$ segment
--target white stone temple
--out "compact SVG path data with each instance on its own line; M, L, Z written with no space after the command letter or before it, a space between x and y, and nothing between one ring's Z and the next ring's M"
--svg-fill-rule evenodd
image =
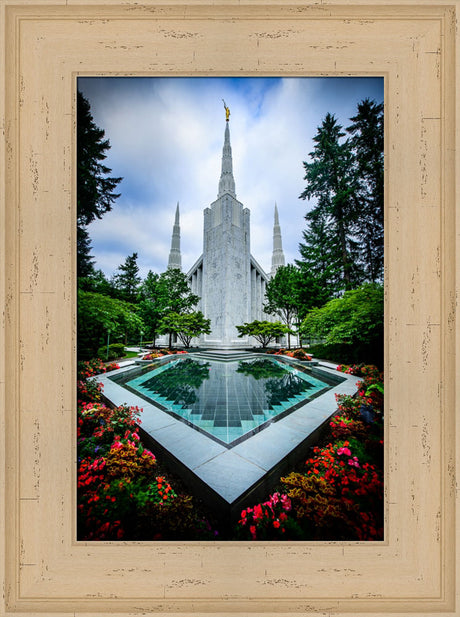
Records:
M206 318L211 319L211 334L193 340L193 344L211 348L230 349L252 346L256 341L249 338L238 338L238 332L235 326L255 320L275 321L275 318L264 313L263 308L266 284L280 266L285 264L277 207L275 202L273 237L273 248L271 272L267 275L250 252L250 210L237 200L233 171L229 124L229 111L226 106L226 117L221 174L219 182L217 198L209 207L204 209L204 225L203 252L186 275L191 289L201 299L196 309L202 311ZM168 268L181 268L179 206L177 203Z

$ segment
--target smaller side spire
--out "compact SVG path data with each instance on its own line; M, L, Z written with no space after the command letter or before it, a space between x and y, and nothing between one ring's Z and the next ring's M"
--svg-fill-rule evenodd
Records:
M282 248L282 244L281 229L280 230L278 211L276 202L275 201L274 216L273 239L273 249L272 258L271 277L274 276L278 268L285 265L285 260L284 253Z
M176 268L181 269L181 263L180 240L180 236L179 201L177 204L175 216L175 222L173 228L172 238L171 243L171 249L169 254L168 267L173 269Z

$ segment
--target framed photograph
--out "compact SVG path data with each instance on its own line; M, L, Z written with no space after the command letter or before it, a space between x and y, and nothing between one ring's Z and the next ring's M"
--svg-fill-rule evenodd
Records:
M244 614L419 615L458 615L456 487L458 428L455 421L456 346L457 236L455 212L458 138L456 52L456 6L409 2L392 6L369 0L358 5L342 2L314 5L269 2L246 5L231 2L111 3L96 6L78 3L3 3L1 61L5 95L1 101L3 138L0 161L5 172L1 200L5 247L2 257L4 311L1 426L2 494L1 536L3 589L2 615L153 615ZM385 133L385 408L384 539L288 542L197 540L83 540L77 537L76 451L77 291L77 138L76 123L78 79L105 77L205 77L287 77L383 78Z
M82 540L383 540L383 330L384 168L383 77L255 77L79 77L77 97L77 402L77 539ZM322 307L319 318L350 304L359 316L346 330L356 332L348 343L316 346L311 342L320 338L312 309ZM131 417L138 412L141 427L132 431ZM294 467L307 461L305 475Z

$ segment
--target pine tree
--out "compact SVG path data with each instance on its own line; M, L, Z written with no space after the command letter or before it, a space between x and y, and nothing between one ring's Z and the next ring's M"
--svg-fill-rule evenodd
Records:
M81 279L85 279L92 276L94 272L94 260L91 255L91 242L86 228L81 226L77 226L77 276Z
M306 291L307 309L317 306L321 306L330 299L341 285L340 276L340 260L337 255L333 240L328 232L326 216L320 209L309 212L305 217L309 224L306 230L302 234L304 242L299 245L299 253L303 259L295 261L302 275L302 286Z
M142 278L138 275L139 269L137 262L138 255L136 252L127 257L124 263L118 267L118 273L113 276L113 286L118 290L120 299L130 302L134 302L137 300L138 290Z
M89 101L77 90L77 225L78 229L77 240L77 276L84 277L91 273L93 268L93 261L90 255L91 246L86 228L94 220L112 209L112 203L120 196L114 190L123 178L107 177L112 170L102 163L110 146L109 140L104 138L105 132L96 126L91 113Z
M300 245L300 251L309 259L312 250L320 253L322 260L322 276L330 285L332 293L336 295L345 289L350 289L359 284L361 277L357 256L358 244L353 234L353 229L357 214L356 190L357 186L354 162L350 141L342 138L346 135L334 116L328 112L314 139L315 147L310 154L311 162L304 162L306 187L300 197L302 199L316 198L316 204L305 217L311 228L304 237L305 242Z
M366 280L374 282L381 281L383 276L384 229L384 127L383 105L366 99L358 104L357 114L350 119L352 123L346 130L351 136L351 144L356 162L356 166L358 178L358 189L357 194L360 207L360 214L356 224L356 233L360 240L360 253Z

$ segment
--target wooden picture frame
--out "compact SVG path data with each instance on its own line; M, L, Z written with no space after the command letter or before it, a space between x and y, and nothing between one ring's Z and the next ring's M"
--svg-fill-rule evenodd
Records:
M460 177L455 151L458 146L458 76L455 72L457 4L406 1L392 5L373 0L311 3L265 0L242 4L234 0L172 0L168 3L111 1L93 5L82 0L2 1L1 6L2 41L0 56L5 96L1 98L2 145L0 159L5 181L1 188L1 209L6 251L2 251L3 294L1 457L2 469L1 564L4 583L1 614L8 615L160 615L323 614L346 615L459 615L458 590L455 577L458 549L457 426L455 421L458 335L456 327L458 272L455 176ZM385 541L304 543L196 542L75 542L75 92L77 75L109 75L381 75L385 76L386 246Z

